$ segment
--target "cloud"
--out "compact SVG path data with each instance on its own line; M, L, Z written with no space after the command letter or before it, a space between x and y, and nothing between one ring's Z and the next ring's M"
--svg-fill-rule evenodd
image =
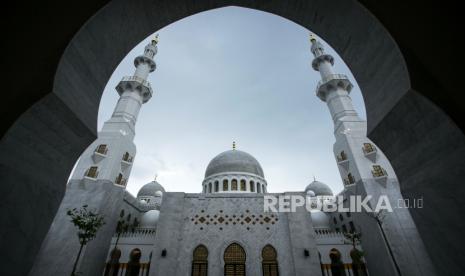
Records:
M204 172L209 161L220 152L230 149L232 140L238 141L238 148L253 154L262 165L269 185L267 190L275 192L304 189L314 176L331 186L335 192L342 189L341 179L332 153L333 135L333 123L326 105L317 98L314 91L320 75L310 67L312 57L308 40L308 31L295 23L271 14L243 8L229 7L204 12L181 20L158 31L160 35L159 51L156 56L157 70L148 77L155 92L153 98L142 107L136 127L137 154L127 190L135 194L141 186L150 181L158 174L157 180L169 191L200 192ZM134 70L133 59L142 52L151 35L132 50L120 64L109 81L102 98L99 113L99 127L110 117L118 98L114 88L123 76L132 74ZM349 76L354 84L356 84L350 71L340 58L330 47L326 46L329 53L335 56L335 71ZM357 85L351 94L355 107L361 116L365 117L364 103Z

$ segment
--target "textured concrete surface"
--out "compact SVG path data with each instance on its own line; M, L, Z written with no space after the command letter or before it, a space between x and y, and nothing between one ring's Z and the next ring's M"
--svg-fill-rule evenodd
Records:
M261 252L264 246L270 244L276 249L280 275L322 275L314 235L309 234L312 228L311 216L303 207L299 208L297 213L263 213L263 195L257 194L214 194L210 195L196 194L172 193L168 192L164 194L160 217L155 238L150 275L189 275L191 270L193 251L200 244L206 246L209 252L208 257L208 269L209 275L223 275L224 269L224 251L232 243L238 243L243 247L246 253L246 275L261 275ZM166 249L166 257L161 257L161 251ZM304 252L306 248L311 256L305 257Z
M465 256L462 240L465 232L465 222L462 218L465 201L465 186L463 185L465 177L465 138L462 132L455 126L453 122L428 100L416 92L411 90L369 135L382 148L396 170L404 198L409 198L412 203L414 199L423 199L423 208L415 209L409 209L414 220L437 269L443 275L460 275L465 271L465 263L461 261Z
M78 156L95 137L98 105L102 91L113 70L130 49L149 34L184 17L213 8L235 5L258 9L282 16L314 31L334 47L351 69L361 88L366 102L370 137L385 151L399 175L401 188L407 197L425 192L431 202L430 213L421 210L413 216L424 238L438 232L447 232L443 239L428 239L427 245L441 271L452 276L461 265L463 257L458 252L458 243L452 243L464 232L458 215L464 208L460 200L463 196L463 165L459 154L463 149L464 137L443 111L411 96L409 79L415 79L413 88L435 100L438 94L443 106L450 107L449 114L463 114L457 99L454 78L461 70L455 70L450 58L431 58L432 51L423 51L448 45L448 49L463 49L463 39L454 34L449 42L440 45L422 37L415 40L420 44L412 44L410 37L417 34L416 23L430 35L432 29L423 27L425 21L434 22L433 29L453 33L452 17L458 9L448 9L444 20L432 20L432 16L419 20L409 12L407 16L398 17L404 11L395 7L405 6L404 0L389 4L389 9L376 9L385 5L377 1L363 0L375 11L401 26L392 30L402 38L403 52L408 58L410 73L400 52L392 38L380 23L355 1L344 0L236 1L200 1L182 0L160 1L138 0L132 1L114 0L93 16L76 34L78 27L106 1L79 2L80 9L72 9L72 3L56 5L63 12L37 12L49 9L49 5L22 3L27 6L6 13L5 18L17 23L11 30L11 38L25 42L7 49L7 67L17 65L22 73L11 77L6 89L13 91L4 102L4 106L12 105L18 108L11 116L3 116L7 126L15 122L1 140L0 174L2 183L0 192L3 196L1 216L5 223L1 230L0 275L26 275L54 216L64 192L67 177ZM34 63L23 53L30 52L30 39L36 42ZM413 5L415 13L428 5L421 2ZM442 226L443 230L430 231L431 223ZM418 126L425 125L430 129L410 129L411 124ZM48 39L44 38L45 33L54 35ZM57 26L64 31L54 31ZM22 18L23 26L16 18ZM436 7L430 11L436 13Z
M0 146L0 192L4 197L0 202L0 215L2 222L0 228L0 248L4 249L0 259L0 275L26 275L31 266L59 206L65 191L65 184L73 166L81 151L82 147L86 147L94 134L80 121L73 114L55 95L51 94L32 107L27 113L22 116L1 141Z
M117 219L123 206L123 200L124 190L120 187L114 185L109 181L104 181L86 180L80 181L72 180L68 185L64 199L41 247L39 253L29 274L31 276L70 275L73 265L79 250L79 245L76 228L70 221L69 217L66 213L68 209L76 208L80 208L85 204L89 205L88 209L93 210L104 216L105 224L99 230L95 239L89 242L84 248L77 269L77 271L87 276L98 276L102 275L104 266L111 240L116 228Z

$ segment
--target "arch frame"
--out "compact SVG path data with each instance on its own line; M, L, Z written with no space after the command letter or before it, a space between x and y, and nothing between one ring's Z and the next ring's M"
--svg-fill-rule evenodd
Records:
M442 132L455 139L450 145L463 150L463 135L445 113L411 88L409 74L403 58L395 42L381 24L358 2L350 0L325 1L321 0L304 1L292 0L286 2L278 1L204 1L197 3L181 0L170 1L170 6L161 1L130 1L116 0L105 6L82 27L73 38L61 58L54 78L52 91L44 96L20 116L3 137L0 147L5 157L14 156L8 160L2 158L2 177L6 188L4 204L16 210L15 214L1 213L13 226L5 234L8 238L5 246L17 246L17 254L2 255L4 261L22 269L19 275L24 275L31 265L64 194L66 180L76 159L82 151L96 137L96 117L101 93L114 68L129 50L152 31L167 25L186 16L207 10L232 5L247 7L270 12L289 19L303 26L308 26L334 47L348 64L361 87L367 107L369 131L377 144L384 147L379 141L386 141L390 138L384 134L384 129L394 129L394 135L400 135L402 141L417 141L408 138L414 137L420 139L414 134L401 134L397 124L403 117L398 117L404 107L416 107L412 102L427 101L421 104L422 109L408 118L415 119L415 114L433 110L433 117L426 119L431 126L436 121L446 122ZM148 10L156 10L157 16L135 16L131 24L122 24L121 14L144 14ZM366 62L376 56L372 51L363 51L370 48L386 53L385 58L377 62ZM397 159L396 153L402 153L403 147L392 144L386 154ZM37 227L34 233L23 232L20 225L32 222ZM452 156L443 166L463 165L463 160ZM36 204L29 206L19 205L16 199L26 197ZM12 192L9 187L17 182L21 179L21 187ZM400 167L405 160L400 157L392 165ZM47 164L53 169L42 167L43 160L53 160ZM429 156L415 156L414 160L428 160ZM16 164L33 164L27 168L19 168ZM409 193L411 197L416 196L416 191L410 188ZM417 184L402 173L412 186ZM34 191L25 196L23 190ZM18 241L38 241L27 244ZM370 28L365 32L360 31L364 27ZM423 147L429 143L421 140ZM384 36L377 40L379 32ZM386 98L381 105L375 104ZM354 19L348 21L340 16ZM97 56L100 62L93 62ZM21 139L30 136L30 140ZM443 208L449 210L457 210L453 208ZM334 21L335 15L340 20ZM73 146L56 146L65 144ZM445 149L454 153L449 147Z

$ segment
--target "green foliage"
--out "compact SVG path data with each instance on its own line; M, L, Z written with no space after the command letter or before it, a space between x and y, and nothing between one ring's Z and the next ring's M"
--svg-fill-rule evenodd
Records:
M88 205L84 205L79 209L75 208L67 210L67 215L71 217L71 221L78 230L78 236L80 244L83 245L87 244L90 241L95 238L96 234L100 227L105 224L103 216L102 216L95 212L87 209Z

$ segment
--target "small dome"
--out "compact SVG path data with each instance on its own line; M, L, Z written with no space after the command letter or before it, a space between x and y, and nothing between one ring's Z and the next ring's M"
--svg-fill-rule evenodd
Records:
M230 150L219 154L211 160L206 169L205 178L215 174L221 173L236 172L242 172L254 174L264 178L264 174L261 166L257 160L251 155L245 152L238 150Z
M160 212L157 210L150 210L143 214L141 220L140 224L140 228L156 228L156 226L158 222Z
M311 213L312 222L314 230L315 229L330 229L330 220L329 216L325 213L319 210L313 210L309 213Z
M155 197L160 196L156 193L159 192L159 191L163 193L165 192L165 190L161 184L156 181L153 181L149 183L144 185L139 191L137 195L137 197L150 196Z
M307 196L314 197L315 197L315 192L311 190L307 190L309 191L306 191Z
M333 193L329 186L326 184L315 180L306 187L305 192L308 193L309 191L313 191L316 197L317 196L332 196L333 194Z

